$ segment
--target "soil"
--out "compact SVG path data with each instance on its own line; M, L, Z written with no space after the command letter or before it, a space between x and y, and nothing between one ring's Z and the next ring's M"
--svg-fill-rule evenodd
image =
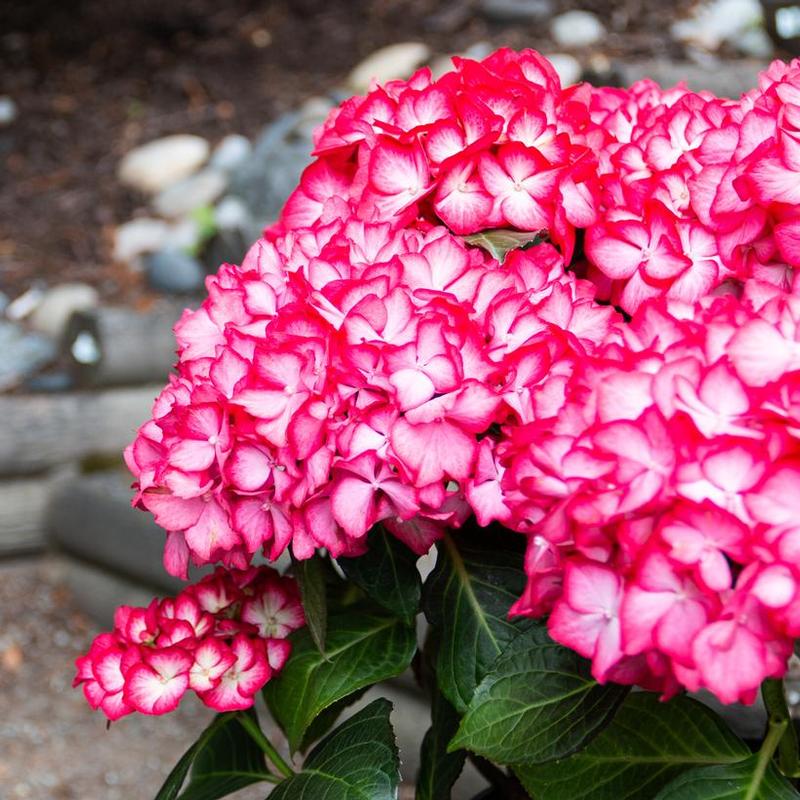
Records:
M140 293L137 276L109 258L113 226L128 219L144 202L115 181L116 164L127 150L153 138L177 132L194 132L216 141L231 131L254 137L267 122L307 98L337 86L357 62L377 48L395 41L424 40L438 53L457 52L479 41L552 51L545 24L494 24L475 12L475 0L313 0L138 0L134 3L80 0L61 4L46 0L0 0L0 95L11 96L19 108L16 122L0 130L0 290L13 297L38 280L49 284L78 279L95 285L107 299L128 299ZM681 56L680 47L669 38L669 22L692 3L684 0L669 4L640 0L552 0L556 13L577 7L597 12L610 32L599 51L612 57Z

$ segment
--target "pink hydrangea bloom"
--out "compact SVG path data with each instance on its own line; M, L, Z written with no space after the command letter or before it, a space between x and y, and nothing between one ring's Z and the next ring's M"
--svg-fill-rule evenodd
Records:
M418 553L473 514L482 526L495 520L527 537L527 586L512 613L548 617L551 636L592 660L595 677L661 690L708 688L724 701L751 700L761 679L781 674L800 624L800 326L800 181L800 62L769 67L755 89L736 101L640 81L629 89L562 88L548 60L531 51L500 50L481 62L456 58L455 70L434 81L427 69L344 102L315 134L315 157L283 211L238 265L225 264L207 281L208 299L176 324L179 363L125 457L137 480L136 501L168 531L164 566L184 577L190 561L244 571L259 549L273 560L288 547L301 559L324 547L334 557L363 553L368 530L378 521ZM173 654L201 623L190 614L137 611L112 638L101 638L78 669L90 703L117 717L131 709L166 710L188 685L210 704L233 708L286 657L269 632L298 624L297 610L282 622L280 600L268 592L244 603L238 629L221 645L207 632L193 666ZM524 247L502 255L469 236L499 228L513 232ZM237 589L206 587L200 591L216 614Z
M221 712L249 708L258 690L283 666L291 650L287 635L305 624L296 583L264 566L238 571L221 570L184 589L177 597L154 601L146 608L121 607L116 611L114 631L98 635L87 654L78 658L75 685L81 685L91 707L101 709L111 721L134 711L157 715L175 710L188 689L193 690L206 705Z

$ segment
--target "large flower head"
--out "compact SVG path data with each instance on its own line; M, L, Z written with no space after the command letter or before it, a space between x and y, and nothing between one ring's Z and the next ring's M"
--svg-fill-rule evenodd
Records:
M238 265L225 264L207 283L208 299L177 324L178 368L125 457L138 482L136 499L168 532L165 563L171 573L185 576L189 560L244 570L259 549L274 559L288 547L301 560L323 547L334 557L363 553L367 531L378 521L418 553L473 514L483 526L495 520L528 536L528 586L513 612L549 616L552 636L593 660L595 677L662 689L708 687L724 700L751 699L761 679L781 673L800 624L797 569L800 402L800 230L796 173L800 168L800 64L770 67L755 90L734 101L641 81L629 89L562 88L551 65L538 53L501 50L481 62L456 58L454 71L434 81L427 69L344 102L315 134L315 156L280 216ZM142 686L155 674L177 688L183 665L173 657L136 667ZM108 706L120 709L135 696L120 689L116 649L108 659ZM237 644L243 675L254 657ZM209 696L229 698L227 683Z

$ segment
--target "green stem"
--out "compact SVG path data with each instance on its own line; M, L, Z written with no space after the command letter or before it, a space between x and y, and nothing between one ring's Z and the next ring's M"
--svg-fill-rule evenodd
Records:
M777 748L778 760L778 765L782 773L788 777L793 778L800 777L800 755L796 730L790 716L784 693L783 681L779 679L767 679L762 684L762 694L769 718L769 730L761 749L760 753L767 749L767 744L771 741L771 737L775 740L767 758L767 762Z
M241 714L237 718L240 723L284 778L290 778L295 774L290 765L285 761L265 735L255 720L249 714Z

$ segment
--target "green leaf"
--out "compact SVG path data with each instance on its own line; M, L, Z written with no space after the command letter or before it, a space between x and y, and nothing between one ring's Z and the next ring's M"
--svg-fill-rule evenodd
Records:
M306 730L299 748L300 752L305 752L311 744L324 736L334 725L344 709L356 702L371 688L366 686L357 691L337 701L320 712Z
M355 607L330 616L328 623L328 640L325 655L320 654L306 627L290 635L293 646L292 656L277 678L270 681L264 691L271 712L286 734L292 751L296 751L302 743L306 731L320 712L362 688L397 675L407 668L416 650L416 634L415 629L395 617Z
M239 722L236 724L223 726L216 731L205 748L200 750L192 766L189 783L180 795L179 800L217 800L247 786L273 777L266 768L264 754ZM257 722L255 711L251 710L235 715L235 719L246 713Z
M377 699L344 723L319 744L309 755L301 772L280 784L270 795L270 800L364 800L396 800L400 780L398 752L389 718L392 706L386 699Z
M421 593L421 580L416 566L417 556L405 545L385 530L383 526L377 525L368 536L368 550L364 555L356 558L340 558L337 562L347 577L358 585L374 600L391 612L410 621L418 612Z
M307 627L314 642L320 652L324 653L326 644L327 615L328 617L325 576L325 566L321 556L316 555L311 558L303 560L293 559L293 573L299 585Z
M523 552L509 548L519 537L514 534L489 534L488 528L481 536L470 536L467 532L459 533L456 540L447 536L438 546L437 565L424 586L423 608L440 641L434 665L440 689L458 712L465 712L477 686L499 655L520 631L531 623L527 620L509 621L508 609L524 590L526 578L522 568Z
M452 787L462 771L467 752L460 750L450 754L447 750L448 743L456 732L460 718L452 706L439 691L434 691L432 706L432 723L422 740L420 769L416 789L416 800L444 800L449 797Z
M565 757L582 747L606 725L624 698L628 688L610 684L602 686L592 679L587 662L575 653L553 642L544 628L537 626L519 635L498 659L492 670L479 685L449 749L462 747L502 764L532 764Z
M478 233L464 236L463 240L468 244L480 247L490 253L492 257L502 263L509 251L516 249L526 249L543 241L546 231L528 232L505 229L492 229Z
M677 697L666 703L660 702L655 694L639 692L629 695L610 724L582 750L564 759L534 766L516 767L515 772L529 793L536 797L553 797L562 800L646 800L679 774L699 765L722 764L740 761L750 755L750 749L731 732L723 720L706 706L687 697Z
M654 800L797 800L800 795L778 772L771 763L766 764L766 768L759 764L759 756L757 754L735 764L695 768L682 774L665 787L656 795Z
M266 780L271 777L265 766L264 757L237 720L238 713L218 714L196 741L184 754L175 766L156 796L155 800L176 800L189 772L192 767L192 779L186 791L180 795L181 800L193 800L217 798L256 781ZM238 773L238 780L244 781L223 793L214 793L212 774L216 774L220 780L220 785L228 785ZM187 794L195 783L196 779L200 779L195 789L199 794Z

